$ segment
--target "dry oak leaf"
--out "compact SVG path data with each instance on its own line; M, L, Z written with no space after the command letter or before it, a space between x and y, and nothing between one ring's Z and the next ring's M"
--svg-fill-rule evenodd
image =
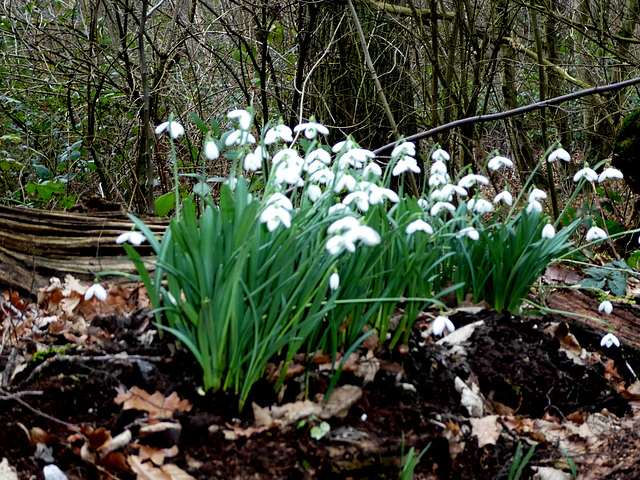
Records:
M151 462L144 462L137 456L133 455L128 458L128 462L133 472L137 474L136 480L196 480L196 479L175 465L170 464L159 467L155 467Z
M173 412L177 410L185 412L189 412L193 405L187 400L181 400L175 391L167 397L156 391L153 395L135 386L127 391L120 387L115 388L118 394L114 401L118 405L123 404L123 410L133 409L148 412L150 418L157 419L169 419L173 418Z

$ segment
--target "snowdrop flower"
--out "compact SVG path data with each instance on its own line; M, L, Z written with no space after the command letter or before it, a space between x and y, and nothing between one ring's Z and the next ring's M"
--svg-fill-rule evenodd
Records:
M271 233L281 224L288 228L291 226L291 216L289 210L275 204L271 204L262 213L260 217L261 223L266 223L267 228Z
M418 207L419 206L421 209L426 210L429 206L428 200L421 198L417 200Z
M452 200L453 196L452 192L450 190L446 190L446 192L444 188L442 189L434 189L428 197L432 200L449 202Z
M499 169L503 166L512 167L513 164L512 160L502 156L496 156L489 160L487 165L490 170L495 171Z
M441 161L445 162L450 160L450 156L449 153L444 150L439 148L434 151L431 157L433 161Z
M273 165L283 162L288 163L298 163L301 165L304 163L296 150L290 148L286 148L279 151L273 156L272 161Z
M99 283L95 283L89 287L86 292L84 298L85 301L89 301L90 299L94 297L101 301L106 301L107 297L107 293L103 286Z
M137 231L128 231L118 236L116 240L116 244L121 244L125 242L138 246L146 240L146 238L141 232Z
M392 176L397 176L409 170L413 171L415 173L420 173L420 169L415 158L410 156L405 156L398 161L394 167L392 171Z
M493 211L493 205L486 200L482 199L471 199L467 202L467 206L469 209L482 214L487 213Z
M419 219L410 223L406 228L406 234L411 235L417 231L421 231L426 233L430 235L434 233L433 229L428 223L421 219Z
M336 175L328 168L324 168L314 172L308 177L310 181L320 183L326 185L328 185L332 183Z
M391 157L402 156L415 156L416 152L415 144L412 142L404 142L395 146L391 154Z
M158 136L167 129L171 138L175 139L181 136L185 133L184 127L179 123L175 121L168 121L162 123L156 127L155 132Z
M307 188L306 193L311 202L315 203L322 195L322 190L319 186L314 184L310 184Z
M608 236L606 232L602 229L594 226L589 229L586 236L586 240L587 242L591 242L600 239L606 239Z
M242 130L235 130L228 135L225 140L225 146L229 147L235 144L240 145L251 144L255 144L255 138L252 134Z
M338 142L332 148L332 152L336 153L340 152L344 147L347 150L353 149L358 147L357 143L350 138L347 138L346 140Z
M338 274L339 273L334 273L330 276L329 283L330 289L335 291L339 288L340 282L340 278Z
M334 192L338 193L342 192L345 188L351 192L355 190L357 186L357 180L352 176L347 174L341 173L336 179L333 188Z
M338 165L341 170L343 170L349 166L351 166L358 169L363 167L368 158L375 158L375 154L368 150L359 148L355 148L346 152L340 157Z
M471 227L468 227L461 229L456 235L457 238L461 238L465 236L466 236L475 241L479 240L479 233L475 228Z
M434 187L438 187L436 186L447 184L449 180L450 179L448 175L444 175L436 174L435 175L431 175L429 179L429 186Z
M283 194L278 192L276 192L269 197L266 202L267 205L274 205L278 207L283 208L289 211L293 210L293 205L290 199Z
M586 167L577 172L574 176L573 178L574 182L577 182L581 180L579 179L585 178L588 182L593 182L598 179L598 175L593 169Z
M566 162L570 162L571 161L571 157L569 153L563 148L558 148L560 149L557 149L549 155L547 161L550 163L554 162L555 160L559 159Z
M436 175L446 176L447 174L447 168L444 162L440 160L434 162L431 167L430 170L430 174L432 175Z
M455 206L447 202L436 202L432 207L430 213L433 216L437 215L443 208L447 210L452 213L455 213L456 209Z
M333 222L327 229L327 234L332 234L343 231L347 231L357 227L361 225L359 220L352 216L347 216Z
M555 236L556 232L554 227L552 224L548 224L542 229L541 236L544 239L553 239Z
M501 192L494 197L493 203L498 203L502 201L504 203L510 206L513 202L513 198L510 192L505 190Z
M610 301L606 300L599 304L598 311L604 312L606 314L611 314L613 309L613 305Z
M355 243L351 241L342 235L337 235L330 238L327 242L325 247L328 252L332 255L336 255L340 253L345 249L352 253L356 251Z
M357 208L362 212L368 211L369 207L369 196L364 192L359 191L348 194L343 200L342 202L345 206L355 202Z
M478 183L485 185L489 185L489 180L485 177L481 175L473 174L469 174L459 179L458 186L465 188L469 188Z
M526 210L527 213L538 212L536 213L541 213L543 209L543 208L542 204L538 201L537 200L533 200L528 203Z
M432 326L432 333L438 337L444 333L445 329L451 332L455 331L455 326L448 317L443 316L439 316L434 319Z
M329 216L337 212L341 212L348 209L348 207L341 203L337 203L329 208L327 212Z
M244 169L250 171L254 171L259 170L262 166L262 161L268 158L268 154L260 145L256 147L255 151L246 155L244 159Z
M376 162L371 162L364 167L362 174L365 179L369 179L378 178L382 175L382 171L380 166Z
M325 150L321 148L319 148L310 152L306 157L304 162L304 166L305 170L309 171L309 166L314 163L318 163L323 164L323 167L331 163L331 157L330 153Z
M252 118L250 113L243 109L235 109L228 113L227 116L230 119L237 119L240 127L242 130L246 131L250 130Z
M604 181L609 178L623 179L623 175L621 171L617 169L613 168L607 168L601 172L598 178L598 182L600 183Z
M281 162L275 166L275 176L274 180L276 184L281 185L286 182L289 185L303 186L304 182L300 175L302 171L302 164L294 162L286 163L288 162Z
M537 188L534 188L529 195L528 200L529 203L536 201L547 198L547 194L544 191Z
M620 342L618 338L614 335L612 333L608 333L601 339L600 346L609 348L612 346L620 347Z
M366 189L366 191L369 195L369 204L374 205L381 203L386 199L394 203L400 202L399 196L393 190L381 187L375 184L370 184Z
M315 138L319 132L324 135L328 135L329 131L325 126L314 121L309 121L311 122L302 123L294 127L294 132L298 133L299 132L303 131L306 138L310 140Z
M279 140L287 142L293 142L292 131L288 126L284 125L279 125L269 129L266 133L264 137L264 145L270 145L274 143Z
M379 244L381 240L380 234L371 227L364 225L360 225L347 231L343 236L348 240L354 242L359 240L366 245L370 246L374 246Z
M204 149L204 154L207 159L212 160L219 158L219 150L216 144L209 136L205 142Z

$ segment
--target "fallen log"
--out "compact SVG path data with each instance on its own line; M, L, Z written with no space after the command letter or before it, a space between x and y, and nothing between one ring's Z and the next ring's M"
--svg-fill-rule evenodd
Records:
M61 278L70 273L82 280L92 281L97 273L104 271L118 271L126 273L135 273L135 268L126 255L123 247L115 243L117 236L131 229L132 223L123 212L85 213L57 212L17 207L0 206L0 285L35 293L40 288L49 284L49 279L54 276ZM162 236L169 223L168 219L144 218L145 222L154 233ZM144 244L137 249L143 257L151 256L152 248Z

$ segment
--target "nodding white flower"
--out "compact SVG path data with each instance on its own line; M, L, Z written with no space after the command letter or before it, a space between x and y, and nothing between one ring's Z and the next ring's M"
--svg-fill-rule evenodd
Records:
M415 156L416 152L415 144L412 142L406 142L406 141L397 145L396 145L392 151L391 156L392 158L398 156Z
M310 140L315 138L319 132L324 135L329 135L329 130L325 126L314 121L309 121L311 122L302 123L294 127L294 132L298 133L299 132L303 131L306 138Z
M434 187L436 187L440 185L444 185L448 183L450 179L448 174L446 175L435 174L430 176L429 181L429 186Z
M362 174L365 179L369 179L378 178L382 175L382 171L380 166L376 162L371 162L366 165L363 170Z
M274 143L279 140L287 142L293 142L292 131L288 126L282 124L271 128L267 131L264 137L264 145L270 145Z
M458 182L458 186L465 188L469 188L478 183L485 185L489 185L489 180L485 177L481 175L473 174L468 174L460 179Z
M419 206L421 209L426 210L429 206L429 202L425 199L421 198L417 200L418 207ZM639 241L640 243L640 240Z
M358 147L357 143L350 137L345 140L337 143L332 147L332 152L336 153L340 152L344 147L347 151L348 150L355 148L359 148Z
M537 188L534 188L530 193L528 198L528 202L540 201L542 199L546 199L547 195L544 191Z
M392 176L397 176L409 170L413 171L415 173L420 173L420 169L415 158L410 156L405 156L399 160L394 167L392 171Z
M351 175L345 174L341 172L335 179L333 188L334 192L338 193L342 192L345 188L351 192L355 190L357 186L357 180Z
M322 190L319 186L314 184L310 184L307 188L306 193L311 202L315 203L322 195Z
M449 202L452 200L453 196L452 191L449 189L445 191L444 187L443 189L436 189L431 192L429 196L429 198L432 200ZM444 185L447 186L449 185Z
M283 208L289 211L293 210L293 205L290 199L283 194L278 192L276 192L269 197L266 201L266 205L274 205L278 207Z
M601 302L598 308L598 311L604 312L606 314L611 314L613 309L613 305L610 301L606 300L606 301Z
M493 211L493 205L486 200L482 199L477 199L473 198L475 199L471 199L467 202L467 206L469 209L482 214L487 213Z
M526 210L527 213L538 212L536 213L541 213L543 209L543 208L542 204L538 201L537 200L533 200L528 203Z
M542 238L547 239L552 239L555 237L556 233L554 226L552 224L548 224L542 229L541 236Z
M547 161L550 163L554 162L555 160L559 159L566 162L570 162L571 161L571 157L569 153L563 148L558 148L560 149L557 149L549 155Z
M431 157L433 161L441 161L445 162L450 160L450 156L449 153L444 150L439 148L434 151Z
M510 206L513 202L513 198L510 192L505 190L501 192L495 196L493 202L497 204L498 203L502 201L504 203Z
M290 162L281 162L275 165L274 182L279 185L286 183L289 185L303 186L304 182L301 177L302 167L302 163Z
M406 234L411 235L417 231L421 231L426 233L430 235L434 233L433 229L428 223L421 219L419 219L410 223L406 228Z
M204 154L207 159L212 160L217 159L219 156L219 150L216 144L213 140L209 138L205 143L204 148Z
M381 203L386 199L394 203L400 202L399 196L393 190L381 187L375 184L369 184L365 190L369 196L369 204L374 205Z
M434 319L432 326L432 333L437 336L441 336L444 332L446 328L450 333L455 331L455 326L448 317L444 316L439 316Z
M237 119L239 125L242 130L247 131L249 130L251 126L252 118L251 114L247 111L243 109L236 109L231 111L226 115L230 119Z
M226 137L224 144L228 147L235 144L240 145L251 144L255 144L255 137L250 133L246 131L240 130L235 130Z
M360 220L352 216L347 216L333 222L327 229L327 234L332 234L344 231L348 231L361 225Z
M184 127L179 123L175 121L168 121L162 123L156 127L155 132L158 135L167 130L171 138L175 139L181 136L185 133Z
M349 230L342 235L348 240L354 242L358 240L365 244L369 246L374 246L379 244L381 240L379 233L371 227L364 225L360 225L356 227Z
M375 158L375 154L369 150L358 148L354 148L344 153L340 158L338 162L339 167L342 171L349 166L359 169L367 162L367 159Z
M446 202L436 202L432 207L430 213L433 216L437 215L442 209L445 209L454 214L456 210L455 206L450 203Z
M331 163L331 154L322 148L319 148L312 151L305 157L304 166L305 170L309 172L310 165L314 163L323 164L323 167Z
M296 150L289 148L279 150L273 157L272 160L273 165L283 162L288 163L294 163L302 165L304 162Z
M618 338L613 334L611 333L607 333L601 340L600 345L603 347L609 348L613 346L620 347L620 342Z
M105 289L100 283L95 283L89 287L86 292L84 298L85 301L89 301L90 299L94 297L101 301L106 301L107 297L107 293Z
M339 273L334 273L330 276L329 283L330 289L335 291L339 288L340 282L340 278L338 274Z
M142 244L146 239L146 238L141 232L137 231L129 231L119 235L116 240L116 244L121 244L125 242L138 246Z
M610 178L618 179L622 179L624 178L622 173L620 170L613 168L607 168L601 172L598 178L598 182L600 183Z
M260 216L261 223L266 223L267 229L271 232L275 230L281 224L288 228L291 226L291 216L289 210L275 204L271 204L264 210Z
M602 229L594 226L590 228L587 232L586 239L587 242L591 242L596 240L601 239L603 240L608 238L608 236L606 232Z
M369 196L366 192L357 191L356 192L350 193L341 201L345 205L349 205L354 202L356 206L362 213L368 211L369 207Z
M324 168L314 172L308 177L310 181L320 183L326 185L328 185L332 183L336 175L328 168Z
M479 233L475 228L471 227L468 227L461 229L456 235L457 238L461 238L465 236L466 236L475 241L479 240Z
M495 171L499 169L503 166L512 167L514 162L508 158L501 156L495 156L489 160L487 165L490 170Z
M574 176L573 178L574 182L577 182L581 180L579 179L585 178L588 182L593 182L598 179L598 175L593 169L586 167L577 172Z
M439 160L435 162L431 166L430 170L430 174L432 175L436 175L446 176L447 174L447 169L446 165L443 161Z
M336 255L340 253L345 249L351 253L355 252L356 248L355 243L343 235L337 235L330 238L327 242L325 247L328 252L332 255Z
M268 154L264 148L260 145L258 145L253 153L248 153L245 157L244 162L244 166L245 170L254 171L259 170L262 166L262 161L269 158Z

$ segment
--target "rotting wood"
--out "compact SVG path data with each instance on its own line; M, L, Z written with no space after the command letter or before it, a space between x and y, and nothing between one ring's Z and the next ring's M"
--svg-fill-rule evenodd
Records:
M125 273L135 273L135 268L126 255L123 247L115 243L117 236L131 229L132 223L123 212L105 212L106 215L47 211L27 208L0 206L0 285L28 291L34 294L40 288L49 284L49 279L54 276L63 278L68 272L81 279L91 281L100 271L119 271ZM144 220L148 227L158 235L162 235L168 226L168 219L149 218ZM149 257L153 251L150 246L144 244L137 248L142 257Z

